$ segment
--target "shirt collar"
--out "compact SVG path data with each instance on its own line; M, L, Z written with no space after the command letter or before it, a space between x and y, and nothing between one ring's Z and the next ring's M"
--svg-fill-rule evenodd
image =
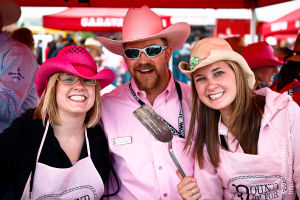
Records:
M227 135L228 133L228 128L222 123L221 119L221 115L220 114L218 125L218 129L219 135Z
M164 99L165 100L169 98L170 94L173 94L176 89L174 79L170 70L167 71L169 71L170 79L166 88L159 96L163 97ZM135 82L132 77L131 81L131 85L133 90L136 94L138 98L142 99L146 99L146 95L145 91L140 90L137 86ZM175 94L177 95L177 91Z

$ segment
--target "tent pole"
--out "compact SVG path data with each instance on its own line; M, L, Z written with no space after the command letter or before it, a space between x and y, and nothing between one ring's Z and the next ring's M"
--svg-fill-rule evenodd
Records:
M251 10L251 25L250 29L251 35L251 41L252 43L256 42L256 36L255 38L256 32L256 14L255 9L256 5L256 1L252 1Z

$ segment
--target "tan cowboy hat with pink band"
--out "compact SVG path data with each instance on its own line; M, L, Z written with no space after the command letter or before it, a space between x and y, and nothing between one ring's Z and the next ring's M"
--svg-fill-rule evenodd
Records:
M190 78L191 78L193 72L202 67L204 67L218 61L232 61L236 63L240 66L246 77L250 88L254 88L253 87L255 83L255 78L254 74L243 57L238 53L232 50L231 46L224 39L216 37L208 37L196 42L191 50L191 54L190 63L182 62L179 63L179 67L182 72Z
M114 53L119 55L123 55L124 44L134 42L153 39L162 38L166 39L168 43L168 47L172 48L172 50L176 50L180 48L184 44L188 37L190 33L190 27L187 23L181 22L172 25L164 29L161 18L146 6L139 8L130 8L127 13L124 19L123 24L122 31L123 37L123 41L111 40L104 37L97 37L101 44L105 47L110 51Z

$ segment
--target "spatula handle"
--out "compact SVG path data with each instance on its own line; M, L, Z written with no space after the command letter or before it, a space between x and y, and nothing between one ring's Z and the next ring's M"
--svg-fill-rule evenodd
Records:
M169 153L172 159L178 170L182 176L183 178L187 176L186 175L183 170L176 157L173 151L172 146L172 142L171 140L168 144L168 147Z

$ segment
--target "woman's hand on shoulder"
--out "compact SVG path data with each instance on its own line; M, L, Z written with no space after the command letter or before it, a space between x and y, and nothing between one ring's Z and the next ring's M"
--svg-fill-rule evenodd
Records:
M188 176L183 178L178 170L176 173L180 179L181 181L177 186L178 191L181 196L183 200L195 200L200 199L201 195L200 189L199 188L197 184L197 180L196 179L192 177L188 177Z

